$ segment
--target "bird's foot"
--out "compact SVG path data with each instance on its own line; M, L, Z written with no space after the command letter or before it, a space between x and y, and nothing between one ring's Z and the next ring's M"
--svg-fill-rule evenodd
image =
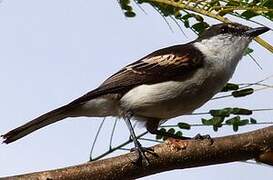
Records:
M133 163L139 166L143 166L143 161L147 167L150 163L150 162L146 154L144 153L153 154L151 155L156 155L156 154L153 149L154 148L150 148L142 147L140 144L136 147L131 149L131 153L132 151L136 151L137 153L137 157L135 161L133 161Z

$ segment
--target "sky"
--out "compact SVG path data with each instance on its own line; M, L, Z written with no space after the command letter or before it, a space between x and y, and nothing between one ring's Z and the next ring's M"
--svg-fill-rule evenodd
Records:
M67 103L100 85L102 81L125 65L130 63L155 50L167 46L189 42L197 37L189 29L183 29L186 34L186 37L174 23L170 21L173 32L169 29L162 17L149 6L143 6L147 14L136 7L137 17L132 19L125 18L116 1L57 0L3 0L0 4L0 66L1 98L0 109L1 116L0 135L44 113ZM88 161L91 146L101 120L100 118L70 118L44 128L9 145L0 144L0 177L45 170L80 164ZM272 167L241 162L189 169L170 171L142 178L160 180L168 178L177 179L184 178L188 180L199 179L218 179L227 180L231 178L242 179L268 179L273 178ZM240 63L231 81L239 83L253 83L272 75L273 55L254 42L250 46L255 49L253 55L264 69L260 70L249 57L244 57ZM210 101L195 112L205 112L213 108L231 107L235 106L253 109L258 108L273 108L272 98L273 92L270 88L240 99L229 98ZM114 118L107 118L94 151L96 156L107 150L110 136L110 132L114 122ZM207 134L218 136L234 133L230 127L221 128L216 134L210 127L201 127L185 133L192 136L198 133ZM114 145L128 139L128 131L123 121L119 119L114 137ZM254 113L253 117L260 121L272 122L272 111ZM196 123L200 122L201 117L183 116L167 122L172 125L181 120L190 123ZM273 44L272 31L261 36ZM242 127L239 132L244 132L262 127L260 126ZM273 28L273 23L263 19L257 18L264 24ZM109 156L125 153L124 151L119 151ZM137 132L143 132L143 128L138 127ZM273 84L273 80L268 80L267 84ZM149 145L149 142L141 142L145 145ZM210 20L213 24L218 22Z

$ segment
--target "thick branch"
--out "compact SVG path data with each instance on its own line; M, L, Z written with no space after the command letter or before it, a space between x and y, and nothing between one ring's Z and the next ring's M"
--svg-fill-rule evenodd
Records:
M29 180L36 179L92 179L100 180L117 179L130 179L137 178L165 171L210 165L252 159L258 159L263 162L272 163L273 135L273 126L272 126L247 133L236 135L222 137L214 139L214 143L211 145L209 140L196 140L182 141L171 139L162 144L157 145L153 147L157 156L149 154L150 165L142 167L139 167L131 162L136 159L136 154L132 152L124 155L103 160L83 164L76 166L60 169L10 177L5 179L25 179Z

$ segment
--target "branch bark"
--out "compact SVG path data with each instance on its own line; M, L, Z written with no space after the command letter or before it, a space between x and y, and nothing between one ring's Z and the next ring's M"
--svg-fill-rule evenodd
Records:
M242 134L235 135L216 138L213 139L213 144L211 144L209 140L190 140L184 141L172 139L167 140L165 143L153 146L154 152L158 155L147 154L147 155L151 164L140 167L132 163L136 158L136 154L133 152L120 156L79 165L66 168L15 176L2 178L10 180L19 179L24 180L49 179L64 179L68 180L77 179L93 179L100 180L129 179L138 178L170 170L197 167L243 160L254 159L258 161L273 165L273 126Z

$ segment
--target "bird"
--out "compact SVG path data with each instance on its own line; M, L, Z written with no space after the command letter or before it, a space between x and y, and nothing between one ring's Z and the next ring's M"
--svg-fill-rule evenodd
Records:
M141 145L137 139L131 123L132 119L142 122L148 131L152 134L157 134L171 137L175 136L167 132L159 131L158 128L161 122L192 112L203 105L222 89L232 76L238 64L251 41L257 36L271 30L266 26L253 28L237 23L221 23L213 25L208 28L196 39L188 43L175 45L157 50L126 66L105 80L100 86L67 104L44 114L34 119L29 122L8 132L2 136L3 142L7 144L15 141L43 127L69 117L104 117L111 116L123 118L128 128L140 160L146 157L144 152L149 151Z

